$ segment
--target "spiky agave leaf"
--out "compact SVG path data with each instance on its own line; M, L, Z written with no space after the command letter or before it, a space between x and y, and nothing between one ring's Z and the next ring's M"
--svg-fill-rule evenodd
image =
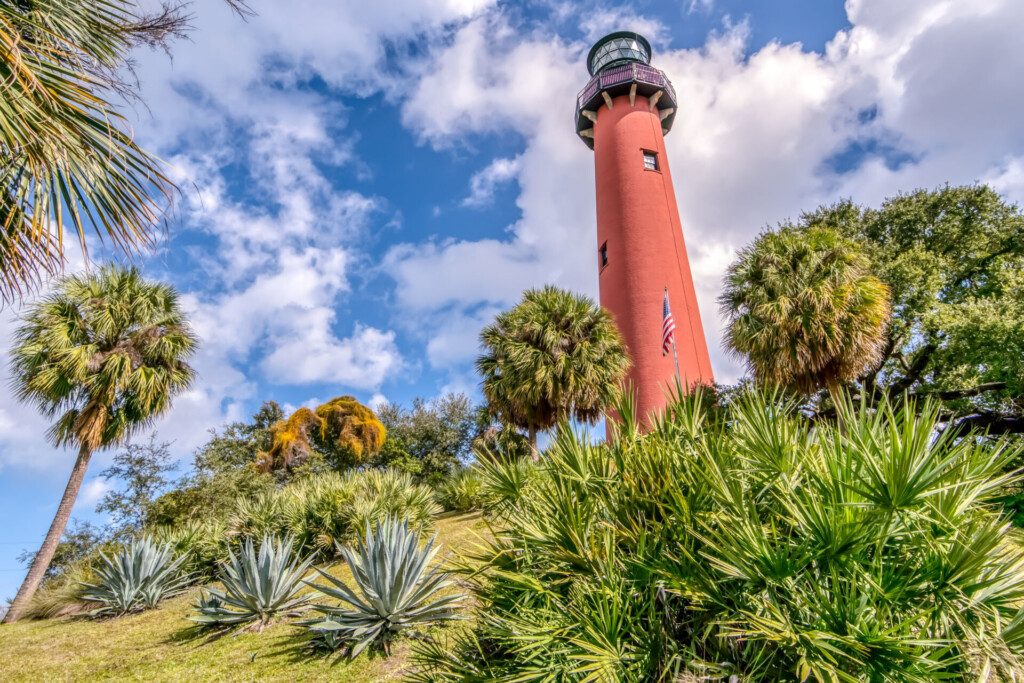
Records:
M349 656L354 658L371 644L380 643L388 653L390 642L396 634L407 628L457 618L455 609L464 598L458 594L437 596L451 585L447 574L437 566L429 568L439 549L435 544L436 536L420 549L418 536L406 522L391 518L372 528L367 524L364 538L354 549L338 548L353 573L355 589L322 570L316 569L328 585L314 585L322 594L343 602L342 606L318 604L314 608L325 615L325 619L307 624L316 633L332 632L350 644Z
M222 565L221 578L224 589L211 589L195 603L196 612L190 619L204 626L231 626L254 622L259 630L277 616L306 608L310 596L300 594L305 585L303 579L311 566L312 556L302 560L292 551L292 538L276 539L268 535L263 537L258 553L252 539L245 540L239 553L229 552L228 561Z
M111 557L101 553L101 564L96 570L97 577L94 582L82 584L83 588L82 598L87 601L100 603L100 607L90 613L95 616L112 615L116 616L155 607L162 599L181 593L189 583L190 576L180 571L187 556L175 557L174 549L169 543L158 544L148 537L134 541Z

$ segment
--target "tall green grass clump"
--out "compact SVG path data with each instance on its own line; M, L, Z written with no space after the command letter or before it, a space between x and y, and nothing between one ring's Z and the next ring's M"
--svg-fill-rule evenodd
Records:
M261 538L265 535L286 536L291 537L295 551L303 555L314 553L321 557L334 556L336 546L349 543L368 525L377 524L391 517L407 519L413 528L424 532L432 527L434 516L441 511L430 488L414 482L409 474L391 470L367 470L343 473L327 472L298 479L279 490L248 499L241 499L229 526L232 536L240 542L250 538Z
M448 477L437 486L436 493L437 501L445 510L462 513L482 509L486 502L483 478L479 471L475 468L465 468Z
M475 627L417 647L418 680L656 680L843 681L1020 680L1024 668L1024 553L1008 534L1011 525L993 501L1018 477L1005 471L1019 452L1010 442L961 438L942 430L934 405L884 401L872 407L840 402L837 424L813 423L776 396L751 391L725 409L711 408L701 395L679 399L646 436L628 419L613 444L594 444L563 429L547 453L541 477L517 479L492 467L506 489L529 480L529 496L508 490L492 542L464 567L483 615Z

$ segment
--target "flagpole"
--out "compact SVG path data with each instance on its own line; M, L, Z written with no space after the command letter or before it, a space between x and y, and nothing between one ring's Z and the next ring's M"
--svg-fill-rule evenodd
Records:
M676 377L680 387L682 383L679 365L676 342L676 336L673 331L671 339L674 362ZM667 287L665 287L664 294L666 302L668 301L668 294Z

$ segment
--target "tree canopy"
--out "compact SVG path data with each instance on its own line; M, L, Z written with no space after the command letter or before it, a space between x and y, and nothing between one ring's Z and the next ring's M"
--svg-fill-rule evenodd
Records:
M488 420L464 393L448 393L429 401L416 397L410 409L394 403L385 404L378 409L379 418L387 430L387 439L376 461L381 465L403 469L422 479L432 480L450 474L460 467L461 463L471 458L474 440Z
M55 419L48 435L56 446L73 446L79 451L51 526L5 619L11 622L19 617L44 576L69 519L94 451L124 442L170 408L173 398L187 389L195 375L188 362L198 343L178 302L177 293L169 285L145 280L137 270L108 266L95 273L70 276L60 280L52 293L29 307L15 336L11 364L15 392L20 399L35 404L44 415Z
M871 395L875 389L933 397L942 402L944 419L963 427L973 426L998 432L1024 433L1024 213L986 185L974 185L915 191L887 199L876 209L844 201L805 213L795 222L782 225L781 230L808 241L822 230L832 230L857 244L869 261L869 271L888 287L892 310L876 363L849 383Z

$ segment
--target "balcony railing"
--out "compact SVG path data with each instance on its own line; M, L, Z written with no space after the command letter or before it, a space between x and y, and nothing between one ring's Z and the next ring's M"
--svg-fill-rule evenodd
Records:
M594 76L587 85L579 94L577 100L577 110L583 108L601 91L620 84L634 81L651 85L665 90L670 97L671 101L676 102L675 92L670 82L660 70L644 64L634 62L605 70Z

